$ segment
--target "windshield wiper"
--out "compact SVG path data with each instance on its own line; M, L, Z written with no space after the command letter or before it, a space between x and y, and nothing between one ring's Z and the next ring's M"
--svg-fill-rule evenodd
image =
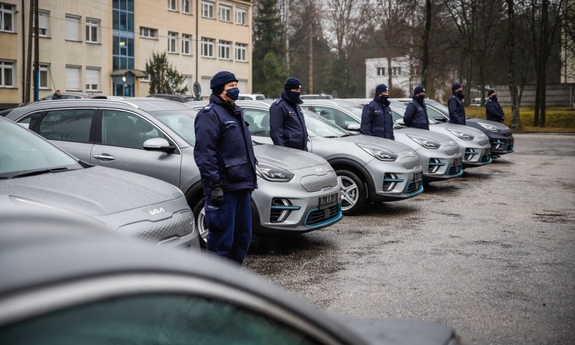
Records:
M33 176L45 174L50 173L56 173L66 171L70 169L67 167L58 167L60 168L41 169L27 172L15 175L10 178L16 178Z

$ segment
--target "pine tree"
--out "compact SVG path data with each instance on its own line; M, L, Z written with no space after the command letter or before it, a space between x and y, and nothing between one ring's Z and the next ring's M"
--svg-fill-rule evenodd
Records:
M181 87L185 80L185 77L176 70L173 67L168 61L166 52L160 53L153 52L150 60L147 60L145 67L146 71L150 76L151 83L150 84L150 94L185 94L188 90L188 86Z

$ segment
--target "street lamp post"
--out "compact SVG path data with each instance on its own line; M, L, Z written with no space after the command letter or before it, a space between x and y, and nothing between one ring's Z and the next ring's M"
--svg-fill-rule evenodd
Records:
M309 38L309 49L308 47L309 55L309 70L308 68L309 76L309 88L308 92L309 94L313 94L313 23L315 19L316 16L321 13L328 12L332 12L336 10L334 9L327 9L329 10L318 11L320 12L315 12L312 16L310 21Z

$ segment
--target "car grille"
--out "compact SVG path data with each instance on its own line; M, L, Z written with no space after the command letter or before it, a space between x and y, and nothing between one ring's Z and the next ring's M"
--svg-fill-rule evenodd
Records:
M178 213L174 213L172 217L158 221L142 221L123 226L118 229L118 231L129 236L145 240L149 240L159 242L175 236L183 236L193 231L194 227L193 222L193 217L191 212L185 211Z
M339 202L338 204L322 210L317 209L310 212L307 217L305 225L310 226L315 226L327 222L336 220L341 217L341 205Z
M328 174L322 175L310 175L302 177L301 184L304 189L309 192L315 192L320 191L326 188L332 188L337 186L338 182L336 173L332 170L327 173Z
M416 181L411 182L407 185L406 192L407 194L411 194L416 193L422 188L422 181L421 179Z
M457 164L459 165L450 166L447 174L451 176L452 175L456 175L460 173L461 169L461 164Z

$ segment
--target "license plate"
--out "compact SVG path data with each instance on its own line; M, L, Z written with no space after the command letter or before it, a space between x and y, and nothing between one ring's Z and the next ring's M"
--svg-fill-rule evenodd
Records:
M418 173L414 173L414 179L412 180L417 181L418 181L422 179L422 172L416 172Z
M320 197L319 200L319 209L325 209L331 207L335 205L339 202L339 197L338 193Z
M458 158L454 159L454 166L458 166L462 164L462 158Z

